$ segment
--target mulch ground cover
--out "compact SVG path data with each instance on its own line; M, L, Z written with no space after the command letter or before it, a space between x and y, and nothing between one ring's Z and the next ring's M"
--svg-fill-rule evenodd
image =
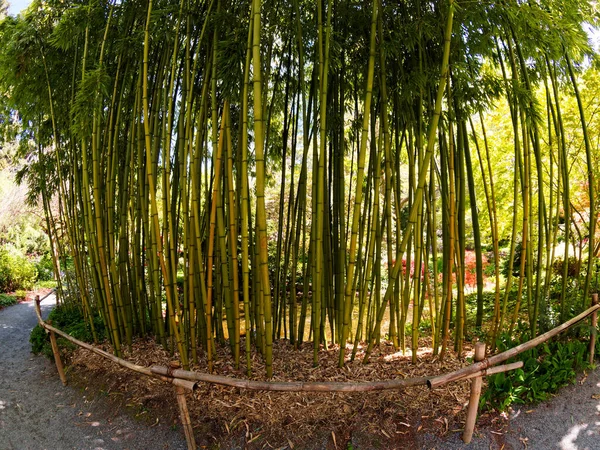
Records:
M400 390L355 393L273 392L244 390L237 388L200 383L196 391L188 395L188 405L197 443L204 448L304 448L308 449L385 448L414 448L424 433L440 435L463 429L470 389L469 381L459 381L434 390L421 386ZM362 350L341 369L337 367L339 347L335 346L319 351L319 367L313 367L313 343L306 343L296 350L286 340L275 341L273 347L273 381L325 381L348 382L386 380L438 375L452 371L469 364L468 358L472 356L472 346L466 346L462 359L451 351L442 359L432 353L430 339L420 339L417 363L413 364L409 353L397 352L388 341L376 348L367 364L362 363ZM78 349L69 355L69 373L90 389L97 388L141 418L152 416L180 427L173 387L158 380L139 375L83 349ZM151 340L137 340L124 351L123 358L143 366L166 365L177 358ZM238 378L246 378L244 368L237 370L227 347L218 348L213 373ZM477 425L489 425L501 434L507 422L498 414L482 413ZM252 367L254 380L266 380L262 358L254 353ZM198 372L207 372L206 361L202 360L191 369ZM102 348L111 352L110 346L105 344Z

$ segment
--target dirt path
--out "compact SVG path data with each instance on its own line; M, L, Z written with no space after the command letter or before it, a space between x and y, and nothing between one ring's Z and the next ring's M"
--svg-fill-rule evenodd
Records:
M145 423L114 410L105 399L86 398L86 392L76 388L62 385L53 364L44 356L33 356L30 352L29 335L36 322L33 301L12 306L0 311L0 450L85 449L186 449L185 440L181 432L161 424L152 427ZM54 297L42 301L42 311L45 317L55 304Z
M37 357L30 354L29 333L36 323L33 301L13 306L0 311L0 450L49 449L186 449L183 433L162 424L151 426L115 409L105 398L93 399L80 388L62 386L52 362L41 356ZM508 430L476 429L471 445L465 446L460 439L460 432L452 432L442 437L426 434L417 435L417 441L410 448L435 449L521 449L600 450L600 369L595 369L575 385L564 388L559 397L533 408L523 407L516 409L510 420ZM42 310L45 316L53 306L55 300L51 297L42 302ZM360 442L352 442L354 449L364 450L375 447L364 442L364 435Z

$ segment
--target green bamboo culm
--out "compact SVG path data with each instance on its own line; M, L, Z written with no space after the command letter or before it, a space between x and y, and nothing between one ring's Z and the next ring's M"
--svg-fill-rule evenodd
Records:
M264 305L265 351L265 360L267 377L271 378L273 373L272 364L272 325L271 302L271 290L268 265L268 255L267 226L266 219L264 186L265 174L264 145L262 90L262 83L261 46L260 42L261 30L261 0L254 0L252 5L253 35L252 47L254 110L254 122L256 169L256 214L258 259L261 286Z

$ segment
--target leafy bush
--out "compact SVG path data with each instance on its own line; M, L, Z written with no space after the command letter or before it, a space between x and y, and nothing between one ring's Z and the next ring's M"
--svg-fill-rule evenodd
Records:
M483 291L483 303L484 323L492 321L494 311L495 299L496 295L494 291ZM467 321L475 321L477 308L477 292L473 292L465 295L465 299L467 316ZM509 292L507 302L507 307L511 310L513 309L517 301L518 287L515 283ZM500 290L500 301L502 302L505 294L505 290Z
M18 214L15 218L15 222L7 226L5 236L6 242L9 242L23 254L34 255L40 255L49 251L49 244L48 237L39 225L39 220L33 215L26 213Z
M35 265L37 272L37 281L49 281L53 279L54 275L54 267L52 259L49 253L45 253L42 257Z
M511 404L534 403L545 400L560 388L575 381L577 372L590 367L587 358L587 343L577 340L549 341L508 361L513 362L521 360L525 363L523 368L509 372L496 374L488 378L488 386L481 398L481 404L488 404L493 408L500 410L506 410ZM504 333L497 342L499 352L520 344ZM523 335L523 341L528 340L527 336Z
M484 276L489 278L494 277L495 277L495 274L496 266L492 258L491 259L489 255L487 255L488 259L488 264L484 264L483 267L483 272Z
M567 276L570 278L575 278L580 275L581 267L580 261L578 258L572 256L568 258ZM552 264L552 271L555 276L562 276L563 274L565 264L564 259L560 258L555 260Z
M43 354L49 358L53 357L51 348L50 339L46 332L40 325L36 325L33 329L30 334L30 341L32 348L32 353L37 354Z
M10 246L4 246L0 248L0 291L9 292L21 289L30 290L33 286L37 276L37 272L34 264L25 256Z
M89 343L93 343L93 337L90 326L86 323L80 310L70 306L58 306L50 312L48 320L51 321L53 326L65 332L76 339ZM43 354L49 358L53 356L49 337L45 331L40 325L36 325L30 335L30 342L32 346L32 352L35 354ZM104 340L105 336L105 331L103 323L99 316L94 316L94 326L99 341ZM73 344L61 337L57 337L57 342L59 347L74 348Z
M13 295L5 294L0 294L0 309L4 307L10 306L16 304L18 301L17 297Z
M35 283L35 288L40 289L53 289L57 287L57 283L55 280L39 281Z

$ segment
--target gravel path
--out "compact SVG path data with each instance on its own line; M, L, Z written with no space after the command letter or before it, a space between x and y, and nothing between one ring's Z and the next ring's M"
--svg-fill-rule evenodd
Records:
M564 388L556 398L540 405L532 412L528 414L524 408L516 411L517 416L511 422L511 432L507 439L507 444L511 444L515 448L521 448L525 442L532 448L546 449L557 448L564 450L587 449L600 449L600 369L596 369L582 382Z
M179 429L175 431L163 424L152 427L127 415L114 411L107 401L87 399L84 391L71 387L64 387L60 381L53 363L43 356L34 356L30 353L29 334L37 322L32 301L12 306L0 311L0 450L87 449L186 449L185 438ZM45 318L56 302L52 296L42 302L42 311Z
M600 367L584 376L580 376L577 383L561 389L560 394L549 401L535 406L525 405L516 407L510 417L508 433L500 435L492 429L476 429L471 444L465 445L461 440L461 433L456 432L442 440L435 436L424 436L421 448L434 449L501 449L506 450L515 449L544 450L556 449L563 450L600 450Z
M61 384L53 363L44 357L30 354L29 333L36 323L33 301L16 305L0 311L0 450L83 449L186 449L185 440L182 433L162 424L151 426L113 410L105 399L87 399L84 391ZM476 429L471 445L464 445L460 439L460 433L455 432L442 438L426 434L419 436L416 448L429 449L519 449L600 450L600 367L574 385L564 388L559 396L534 408L529 407L518 409L512 414L508 433L501 435L490 429ZM50 297L42 302L42 312L45 317L56 302Z

